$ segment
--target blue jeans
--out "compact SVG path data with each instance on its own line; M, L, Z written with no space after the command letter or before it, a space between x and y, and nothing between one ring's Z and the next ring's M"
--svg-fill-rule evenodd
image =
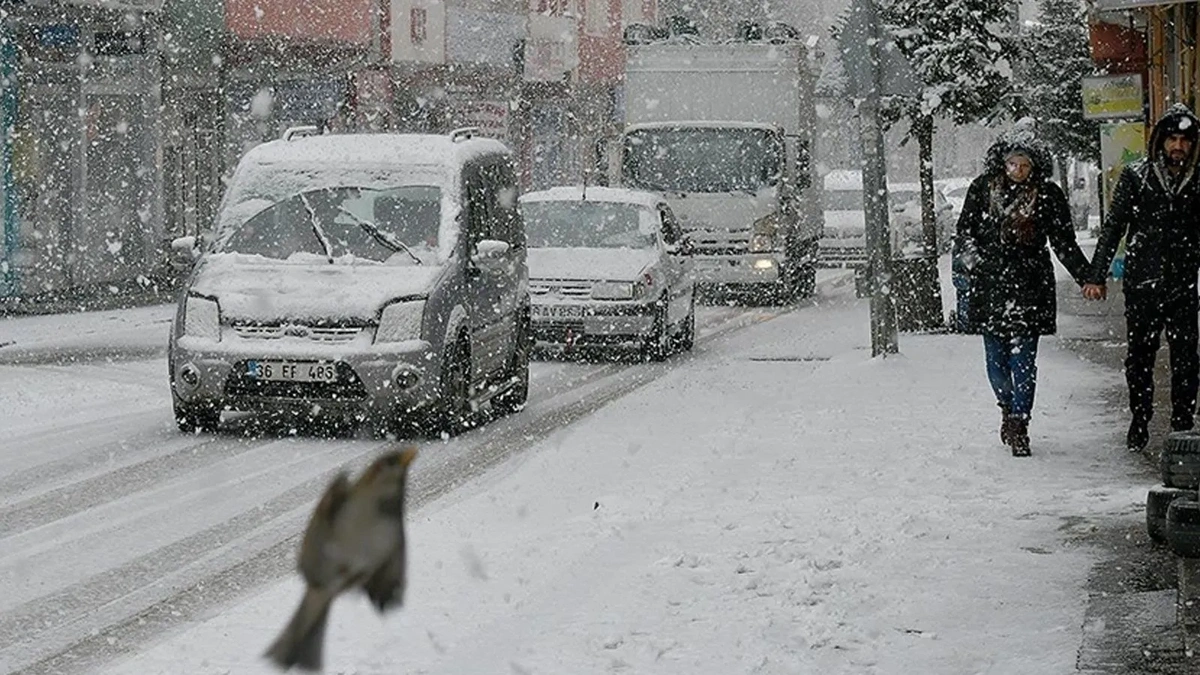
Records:
M1028 420L1033 407L1036 384L1037 367L1036 360L1039 339L1037 335L1003 338L985 332L983 336L988 377L999 406L1014 417Z

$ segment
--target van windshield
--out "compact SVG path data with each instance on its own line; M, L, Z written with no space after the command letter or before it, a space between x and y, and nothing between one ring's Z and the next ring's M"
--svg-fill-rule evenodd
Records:
M436 258L441 214L441 190L432 186L408 186L383 189L352 187L332 187L298 193L258 210L218 243L217 252L255 255L281 260L299 260L319 256L329 261L416 264L431 262Z

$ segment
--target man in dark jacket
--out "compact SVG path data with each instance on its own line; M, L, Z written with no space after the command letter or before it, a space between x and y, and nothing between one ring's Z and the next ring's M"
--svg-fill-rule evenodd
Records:
M1199 120L1187 107L1177 103L1156 123L1150 138L1147 157L1122 169L1093 257L1093 275L1098 284L1105 279L1122 235L1127 240L1123 281L1128 350L1125 366L1132 418L1127 437L1128 449L1140 452L1149 442L1148 426L1153 414L1153 372L1161 334L1165 331L1171 359L1172 430L1185 430L1193 428L1200 368L1197 352L1197 275L1200 268L1200 179L1196 175ZM1103 286L1095 286L1089 292L1103 295Z
M1003 416L999 435L1017 457L1030 455L1028 425L1033 406L1037 375L1037 351L1040 336L1056 333L1056 280L1050 249L1082 287L1093 282L1091 266L1077 244L1066 198L1060 188L1049 179L1053 165L1048 152L1037 139L1030 120L1024 120L1000 138L988 149L986 172L971 182L957 226L956 268L970 280L969 313L983 335L988 378Z

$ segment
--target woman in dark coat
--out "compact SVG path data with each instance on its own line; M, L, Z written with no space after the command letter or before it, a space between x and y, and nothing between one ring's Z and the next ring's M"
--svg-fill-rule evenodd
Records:
M1092 282L1090 264L1078 246L1067 201L1060 187L1049 180L1052 162L1029 128L1020 128L1001 137L988 150L986 172L971 182L957 226L959 254L956 266L970 277L970 316L983 334L988 377L1003 415L1000 433L1002 441L1011 447L1014 456L1029 456L1028 423L1033 406L1037 371L1036 360L1039 338L1056 332L1056 280L1047 242L1080 287Z

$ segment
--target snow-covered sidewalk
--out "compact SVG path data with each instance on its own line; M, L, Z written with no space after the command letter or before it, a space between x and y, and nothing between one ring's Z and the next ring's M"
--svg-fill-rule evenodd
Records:
M562 431L475 483L410 513L410 589L404 609L380 619L360 596L342 598L333 608L326 649L329 673L785 673L1060 674L1074 671L1093 552L1074 543L1072 534L1108 518L1136 519L1147 486L1130 481L1128 455L1110 447L1120 422L1106 413L1099 395L1117 379L1044 340L1037 408L1031 427L1033 458L1014 459L995 437L999 417L985 379L978 336L901 336L901 357L870 360L866 302L837 298L707 344L664 377ZM302 590L298 579L290 578L200 621L110 670L125 675L272 672L259 656L293 610Z

